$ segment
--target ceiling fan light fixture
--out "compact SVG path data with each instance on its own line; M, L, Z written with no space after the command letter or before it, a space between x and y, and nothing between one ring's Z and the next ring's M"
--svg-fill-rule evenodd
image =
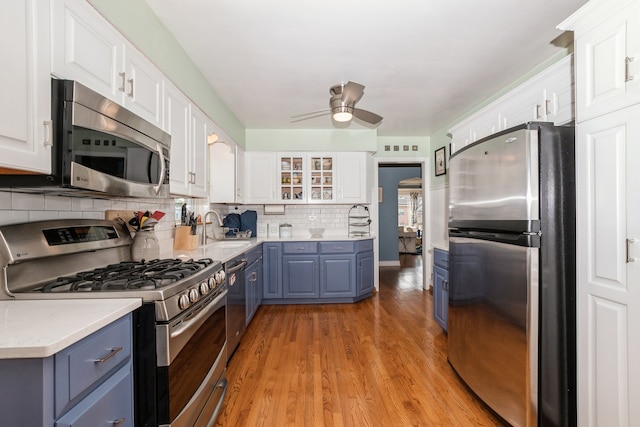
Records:
M330 105L332 113L333 120L337 122L347 122L351 120L353 116L354 104L350 105L346 103L341 100L341 95L333 95L330 101Z
M338 122L347 122L351 120L353 116L351 112L345 111L339 111L333 113L333 119Z

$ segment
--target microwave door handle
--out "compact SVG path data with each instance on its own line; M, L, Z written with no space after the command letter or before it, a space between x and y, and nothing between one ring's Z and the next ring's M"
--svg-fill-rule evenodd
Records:
M158 143L156 149L158 153L161 167L161 171L160 172L158 185L154 186L154 191L155 189L156 194L159 194L164 178L166 170L165 161L162 150L162 146Z

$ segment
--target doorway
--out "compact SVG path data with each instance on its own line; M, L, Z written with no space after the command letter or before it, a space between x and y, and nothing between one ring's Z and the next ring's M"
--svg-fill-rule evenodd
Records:
M425 189L429 186L429 166L428 158L414 158L375 159L375 186L378 190L372 208L372 217L377 225L377 234L378 240L376 262L376 286L378 290L379 282L380 268L392 267L398 269L406 268L411 270L411 274L415 276L418 284L425 290L430 289L431 265L427 262L428 250L417 250L411 254L400 254L403 248L400 236L400 228L405 226L399 222L399 194L403 193L400 181L411 180L416 187L412 192L420 194L422 202L422 215L420 219L410 219L416 229L416 236L412 243L417 243L417 228L421 233L421 248L429 249L430 241L428 226L430 220L428 194Z

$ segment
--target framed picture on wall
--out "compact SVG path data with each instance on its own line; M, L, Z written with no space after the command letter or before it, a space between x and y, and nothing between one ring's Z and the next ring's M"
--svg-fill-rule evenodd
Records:
M446 174L446 151L445 147L441 147L441 148L435 151L434 160L435 158L435 176L439 176L445 174Z

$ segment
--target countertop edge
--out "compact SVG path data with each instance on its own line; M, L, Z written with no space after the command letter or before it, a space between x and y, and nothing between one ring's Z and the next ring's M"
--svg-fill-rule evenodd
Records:
M18 300L0 301L0 312L5 316L4 321L5 326L0 329L0 359L39 358L50 357L65 348L81 340L141 306L143 301L139 298L123 298L119 299L81 299L31 300ZM22 322L32 323L27 327L19 329ZM71 305L78 310L69 312Z

